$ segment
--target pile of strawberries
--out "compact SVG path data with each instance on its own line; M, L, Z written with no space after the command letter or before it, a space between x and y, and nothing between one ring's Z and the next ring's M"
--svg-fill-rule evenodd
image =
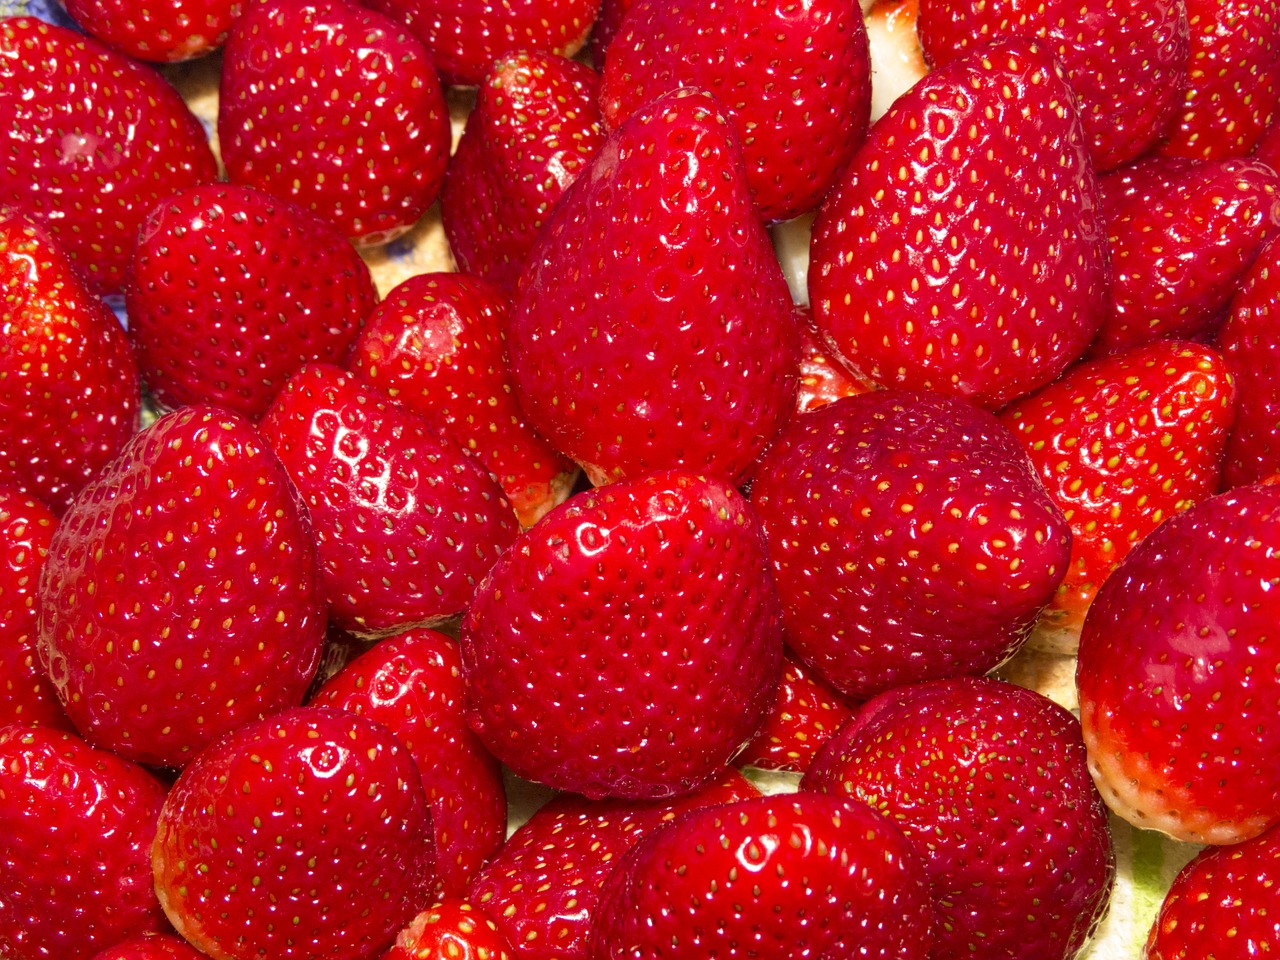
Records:
M879 0L870 18L907 18L905 59L920 75L872 121L872 62L885 62L852 0L216 0L158 8L126 0L66 0L79 30L24 16L0 20L0 911L4 960L316 960L836 958L1070 960L1084 948L1107 908L1116 870L1107 812L1208 848L1176 880L1147 943L1148 960L1257 957L1280 945L1280 277L1280 9L1263 0ZM364 251L400 241L436 204L459 272L415 275L379 299ZM1077 655L1078 714L990 674L1031 647ZM221 59L217 131L205 130L158 66L208 55ZM509 839L503 769L556 793ZM805 280L784 273L769 226L812 218ZM741 767L802 773L797 793L762 797ZM455 145L445 89L472 86L476 103Z

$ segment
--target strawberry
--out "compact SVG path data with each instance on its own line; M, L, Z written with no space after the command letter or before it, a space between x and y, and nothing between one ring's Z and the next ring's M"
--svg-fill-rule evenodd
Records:
M0 20L0 129L9 131L0 150L0 209L9 205L43 223L96 291L111 293L119 289L138 226L151 205L179 188L214 181L218 170L203 129L176 92L157 73L93 39L27 16Z
M65 10L87 32L109 46L137 59L161 63L184 61L209 54L222 46L234 20L241 15L244 5L243 0L186 0L164 5L144 3L139 0L65 0Z
M348 373L326 364L309 364L290 379L261 422L261 431L305 501L312 523L331 622L360 635L386 635L414 625L436 625L464 610L478 583L516 536L517 526L510 506L493 476L457 448L441 443L426 421L374 392Z
M124 332L110 310L86 287L76 269L44 229L0 212L0 482L46 502L57 514L62 512L73 495L105 464L115 457L138 426L140 398L137 368Z
M92 741L137 761L160 766L182 766L210 741L241 724L300 702L316 666L325 630L312 536L286 473L248 421L211 407L188 407L164 417L134 437L118 457L77 497L53 536L39 588L39 656L74 724Z
M219 96L218 133L230 181L248 184L295 203L332 222L338 231L361 245L382 244L408 231L434 201L442 184L451 141L448 111L427 49L404 26L351 0L264 0L249 7L235 23L225 46Z
M513 309L510 331L511 359L517 397L535 429L584 466L594 483L672 467L739 479L781 426L792 407L799 346L787 288L766 235L752 209L740 153L730 126L707 94L685 90L659 98L615 131L590 165L564 195L537 239Z
M478 459L496 476L523 526L532 526L544 513L566 497L577 473L577 467L531 429L513 394L504 344L511 303L506 295L487 281L462 274L425 274L412 277L390 291L384 301L369 315L347 363L360 379L438 426L447 439Z
M1274 584L1280 580L1280 487L1259 485L1242 487L1203 501L1161 525L1136 546L1100 589L1083 626L1076 679L1091 771L1112 810L1136 825L1161 830L1179 839L1216 844L1238 843L1280 821L1280 778L1271 762L1277 733L1270 711L1280 691L1280 657L1268 641L1280 612Z
M90 960L201 960L205 955L199 952L184 939L167 933L147 933L120 943L93 956Z
M1148 0L1142 3L1096 0L1083 4L1075 0L920 0L918 28L925 57L939 67L994 39L1014 36L1040 39L1057 55L1079 100L1082 120L1094 165L1099 170L1110 170L1139 156L1158 139L1181 102L1189 54L1186 0Z
M591 55L591 61L597 70L604 71L606 64L606 55L608 48L619 31L628 13L635 4L637 0L602 0L590 39L589 47Z
M810 793L791 796L763 797L690 812L641 840L606 882L592 930L593 957L642 960L751 956L788 958L854 956L887 960L923 960L930 955L930 910L928 888L920 862L893 823L870 808L843 798Z
M1074 96L1047 47L1016 39L974 51L929 74L883 116L816 217L809 283L815 321L840 360L878 383L954 393L993 409L1051 380L1082 352L1101 324L1106 275L1106 246L1096 184Z
M1014 437L989 413L946 395L889 390L837 401L794 420L759 464L751 496L765 529L789 643L798 656L843 694L861 699L893 686L937 677L984 673L1010 657L1021 645L1067 569L1071 532Z
M381 641L338 673L318 691L310 703L347 710L386 725L399 738L419 770L431 810L437 865L434 893L442 897L458 897L479 868L506 838L507 808L501 769L463 720L463 687L461 659L454 641L440 633L420 628Z
M521 777L595 797L658 798L686 793L713 777L762 723L779 675L782 640L777 601L768 573L764 540L750 505L729 485L678 471L661 472L584 493L563 504L522 535L485 580L463 622L461 637L468 722L495 755Z
M153 853L156 892L175 929L207 954L228 960L318 958L358 960L390 947L396 932L423 908L433 864L430 813L419 776L404 748L384 726L343 711L310 706L244 725L209 746L184 770L161 807Z
M165 787L145 769L105 751L95 749L73 734L48 728L16 726L0 727L0 954L8 960L85 960L101 949L138 934L162 928L163 916L151 884L149 852Z
M1067 711L1033 691L985 678L958 678L899 688L873 699L825 746L802 782L801 789L848 795L878 809L899 827L925 862L934 906L934 960L972 957L1068 960L1077 954L1105 910L1115 870L1105 807L1090 780L1078 723Z
M801 353L796 409L800 413L809 412L843 397L857 396L875 389L875 385L847 369L830 354L813 324L811 310L806 306L797 306L798 327L800 333Z
M1219 324L1242 277L1280 225L1280 175L1259 161L1231 158L1200 163L1178 158L1153 157L1102 178L1113 279L1108 293L1107 314L1092 352L1098 356L1157 339L1191 339L1210 335Z
M178 192L152 210L144 222L125 291L131 335L150 394L164 408L208 402L253 418L261 417L288 377L309 361L337 362L343 358L377 299L368 266L333 227L294 205L251 188L218 184Z
M465 901L454 899L440 902L419 914L397 937L394 945L380 960L515 960L515 952L491 919Z
M1072 527L1072 561L1054 599L1042 616L1036 642L1051 649L1074 653L1086 611L1102 583L1133 546L1165 520L1218 491L1227 437L1235 414L1237 393L1222 356L1211 348L1175 341L1159 341L1073 367L1060 379L1009 405L999 415L1027 452L1047 490Z

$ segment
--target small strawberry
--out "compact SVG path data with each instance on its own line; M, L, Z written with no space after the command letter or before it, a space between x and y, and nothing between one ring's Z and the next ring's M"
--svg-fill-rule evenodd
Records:
M902 97L878 123L817 215L808 284L816 323L840 360L880 384L952 392L994 408L1051 380L1083 351L1101 323L1106 277L1106 247L1097 187L1074 97L1047 47L1020 39L991 45L936 69Z
M90 960L201 960L205 956L184 939L168 933L149 933L124 941L93 956Z
M802 782L802 789L849 795L882 812L900 828L925 862L934 905L934 960L956 960L977 956L1015 960L1067 960L1076 956L1104 912L1115 870L1106 810L1089 777L1079 725L1070 713L1033 691L985 678L959 678L894 689L870 701L824 748Z
M103 948L163 925L163 916L151 883L149 853L166 787L146 770L106 751L94 749L73 734L47 728L16 726L0 727L0 955L9 960L85 960Z
M300 702L317 664L325 629L312 536L285 471L249 423L236 415L210 407L188 407L163 417L141 433L79 494L53 536L39 588L40 615L38 652L74 724L92 741L139 762L181 767L214 738L244 723Z
M223 53L217 130L230 181L248 184L309 209L358 244L385 243L408 231L434 202L442 184L450 147L449 114L427 49L404 26L351 0L267 0L251 5L234 24Z
M0 20L0 128L8 132L0 144L0 208L9 205L43 223L96 291L118 291L141 219L155 202L180 188L213 181L218 171L202 127L176 92L159 74L93 39L27 16Z
M800 413L812 411L844 397L858 396L876 389L875 385L849 370L833 357L821 339L813 323L811 310L805 306L797 306L801 351L796 409Z
M839 797L811 793L752 799L688 813L640 841L607 881L592 929L592 957L598 960L704 960L709 957L864 957L870 960L922 960L930 956L930 897L920 861L890 819L859 803Z
M618 129L560 201L536 243L513 308L510 332L511 359L517 397L535 429L582 465L595 482L673 467L739 479L781 426L792 408L799 346L788 291L767 236L752 210L740 154L731 128L708 94L685 90L658 99Z
M174 928L204 952L223 960L298 960L324 957L333 960L360 960L390 947L396 932L424 907L433 866L430 813L417 769L397 739L384 726L343 711L313 707L299 708L243 726L210 745L183 771L162 806L152 854L156 892Z
M440 902L419 914L397 937L394 945L380 960L515 960L515 952L491 919L465 901L454 899Z
M241 13L245 5L242 0L184 0L163 4L153 4L137 0L65 0L65 9L78 25L104 43L136 59L160 63L184 61L210 54L222 46L233 22Z
M494 754L524 778L595 797L658 798L686 793L715 775L761 724L777 683L782 649L777 601L768 572L764 540L750 505L728 484L670 470L581 494L554 510L516 542L482 584L461 626L467 720Z
M1272 761L1280 733L1273 707L1280 694L1280 655L1269 641L1280 613L1280 486L1245 486L1203 501L1161 525L1135 547L1097 593L1081 635L1077 676L1081 716L1093 775L1112 809L1130 822L1194 842L1221 844L1241 842L1280 821L1280 775Z
M360 635L385 635L416 625L437 625L465 609L481 579L516 536L518 526L500 486L486 469L454 447L441 442L427 421L383 397L353 376L328 364L309 364L289 380L261 422L262 435L279 458L306 505L311 520L331 622Z
M216 184L178 192L153 209L144 222L125 291L131 335L144 379L153 398L165 408L206 402L258 419L290 376L308 361L338 362L343 359L377 299L368 266L333 227L296 206L249 187Z

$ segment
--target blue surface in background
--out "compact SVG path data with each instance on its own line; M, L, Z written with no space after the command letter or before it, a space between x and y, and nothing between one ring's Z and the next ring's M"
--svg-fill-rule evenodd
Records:
M74 29L78 29L77 25L67 14L61 5L54 0L0 0L0 17L30 15L54 24Z

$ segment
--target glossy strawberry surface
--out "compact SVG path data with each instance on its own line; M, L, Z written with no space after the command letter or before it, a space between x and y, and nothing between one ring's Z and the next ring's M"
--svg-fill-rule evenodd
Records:
M155 5L136 0L66 0L66 12L88 33L110 46L136 59L159 63L185 61L211 53L222 46L233 22L243 11L245 4L240 0L180 0L171 4Z
M151 933L134 937L108 948L93 956L91 960L198 960L205 956L186 940L175 935L167 933Z
M452 899L438 903L419 914L397 937L394 945L380 960L514 960L516 953L490 918L465 900Z
M755 738L733 759L736 765L799 773L804 773L824 743L853 715L854 709L849 700L834 690L812 670L790 655L784 657L783 671L772 709Z

